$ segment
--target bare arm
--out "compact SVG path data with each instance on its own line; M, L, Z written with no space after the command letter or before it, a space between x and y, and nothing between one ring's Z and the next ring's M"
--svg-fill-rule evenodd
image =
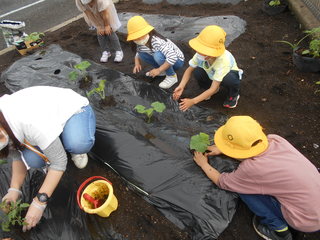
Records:
M201 153L199 152L195 152L194 155L194 160L197 164L204 172L210 180L211 180L217 185L219 180L220 174L219 172L208 163L208 158Z
M110 35L112 33L112 29L110 25L109 17L109 13L107 9L105 11L104 9L101 13L103 20L104 24L104 28L105 34Z
M62 171L55 170L51 169L49 169L44 181L40 189L39 188L39 193L45 193L50 197L54 191L60 181L62 176L64 172Z
M216 93L217 91L218 93L219 87L221 82L220 82L213 80L211 85L210 88L203 92L201 94L194 98L193 99L194 104L196 104L210 97Z
M10 186L11 188L20 189L23 183L26 176L27 170L23 162L19 160L14 160L12 163L12 175L11 182Z

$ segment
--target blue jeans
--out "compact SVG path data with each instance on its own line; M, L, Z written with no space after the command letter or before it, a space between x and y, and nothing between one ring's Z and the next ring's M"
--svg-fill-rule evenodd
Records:
M166 60L166 58L164 54L162 52L158 51L153 54L153 56L145 52L138 52L139 58L145 62L151 65L155 68L159 68L162 64L163 65ZM175 74L175 71L183 66L184 63L185 62L179 59L175 62L175 64L171 66L165 71L167 76L171 76Z
M93 146L95 141L96 120L94 111L90 105L82 108L82 112L75 114L67 121L61 134L60 138L66 151L71 153L78 154L88 153ZM24 158L29 167L34 168L41 168L45 166L46 162L37 154L30 150L25 148L22 152ZM42 152L39 147L35 146L38 150Z
M273 197L269 195L249 194L239 194L239 195L241 199L255 215L259 216L261 224L267 225L270 229L275 230L280 230L286 227L288 227L288 225L283 216L281 210L281 205L276 198Z

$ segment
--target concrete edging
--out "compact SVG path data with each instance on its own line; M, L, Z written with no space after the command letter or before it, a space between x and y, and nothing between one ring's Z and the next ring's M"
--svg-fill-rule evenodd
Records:
M311 29L320 26L320 22L313 14L308 8L307 5L300 0L287 0L289 4L289 7L296 17L304 29Z

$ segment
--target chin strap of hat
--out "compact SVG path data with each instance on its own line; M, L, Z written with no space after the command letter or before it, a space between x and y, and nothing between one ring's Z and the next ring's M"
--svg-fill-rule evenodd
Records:
M22 146L23 146L28 149L40 156L45 162L49 163L49 161L47 157L41 152L32 145L26 140L25 139L23 144L22 142Z

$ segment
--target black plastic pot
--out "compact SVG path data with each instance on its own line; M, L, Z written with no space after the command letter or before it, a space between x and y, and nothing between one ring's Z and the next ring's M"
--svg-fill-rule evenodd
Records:
M274 15L276 15L283 12L287 9L288 5L286 1L282 0L281 1L280 5L274 6L270 6L269 3L272 0L264 0L263 3L262 8L263 12L264 12L271 16Z
M300 71L307 72L320 72L320 58L316 58L305 56L303 56L295 51L294 50L292 56L293 62Z

